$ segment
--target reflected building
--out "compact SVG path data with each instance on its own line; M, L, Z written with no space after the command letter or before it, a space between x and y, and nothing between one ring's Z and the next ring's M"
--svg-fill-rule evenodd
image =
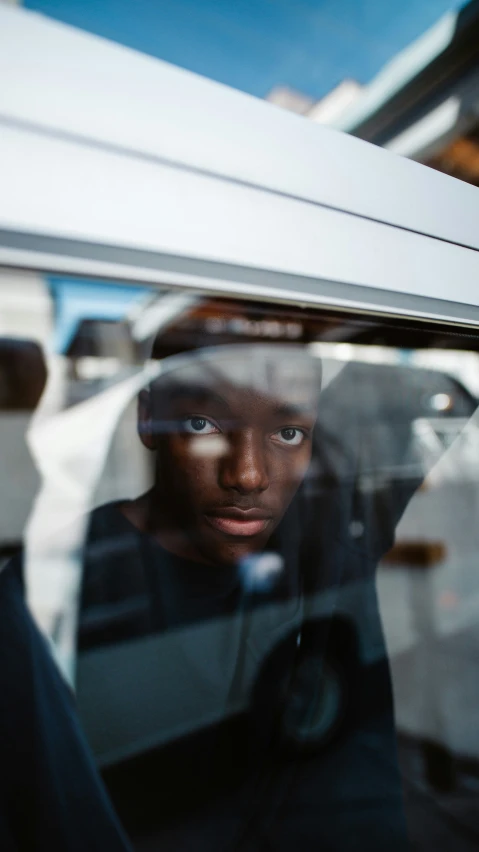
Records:
M313 102L301 93L275 88L266 98L286 109L308 116L311 120L331 126L477 186L479 182L479 2L471 0L459 9L449 12L422 36L391 59L372 81L364 85L346 79L319 101Z

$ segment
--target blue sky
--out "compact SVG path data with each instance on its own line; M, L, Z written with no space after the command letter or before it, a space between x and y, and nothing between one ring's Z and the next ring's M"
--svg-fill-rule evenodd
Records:
M285 85L298 89L314 98L319 98L346 77L353 77L364 83L369 81L391 57L430 27L444 13L461 5L460 0L25 0L24 5L57 19L124 44L263 98L276 85Z

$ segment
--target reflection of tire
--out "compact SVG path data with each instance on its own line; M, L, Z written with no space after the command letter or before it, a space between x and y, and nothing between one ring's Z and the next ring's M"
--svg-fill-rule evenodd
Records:
M282 736L285 744L302 751L314 750L327 744L338 730L344 718L347 699L347 684L338 663L313 657L307 657L299 663L285 705L282 718Z
M290 754L313 752L325 747L347 726L356 685L358 660L356 635L353 626L346 619L313 619L303 624L300 645L296 632L292 632L279 643L265 661L254 688L251 717L258 736L258 746L274 740Z

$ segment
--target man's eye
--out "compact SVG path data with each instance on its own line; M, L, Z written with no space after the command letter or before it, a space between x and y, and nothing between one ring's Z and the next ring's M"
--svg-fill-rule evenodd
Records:
M190 434L197 434L206 435L220 432L219 428L211 421L204 417L194 416L186 419L182 421L182 426L184 431Z
M280 430L273 435L274 440L278 441L283 444L289 444L287 445L297 446L301 444L305 438L305 433L300 429L292 427L287 427Z

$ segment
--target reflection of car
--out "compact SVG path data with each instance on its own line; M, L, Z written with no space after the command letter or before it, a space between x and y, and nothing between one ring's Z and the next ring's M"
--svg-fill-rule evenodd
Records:
M330 403L327 389L324 414L320 410L320 421L325 429L335 433L339 424L343 424L345 447L354 445L357 453L360 445L361 464L359 473L366 478L365 487L380 483L381 477L415 477L421 479L459 433L476 409L477 401L461 382L442 371L422 368L399 361L395 363L374 363L355 360L353 347L352 359L343 369L340 380L332 383L335 399Z

